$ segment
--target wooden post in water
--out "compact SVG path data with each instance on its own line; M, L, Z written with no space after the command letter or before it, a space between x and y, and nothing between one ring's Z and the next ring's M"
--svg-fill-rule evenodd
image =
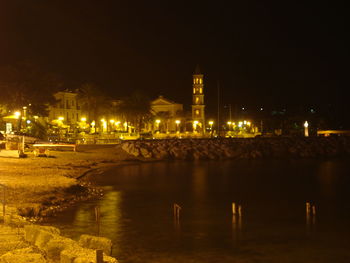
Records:
M101 235L100 234L100 208L101 207L97 206L95 208L95 217L97 225L97 236Z
M4 185L2 186L3 190L3 198L2 202L3 206L3 222L5 223L6 205L6 189Z
M103 250L98 249L97 251L96 249L96 263L104 263L103 258Z
M180 216L181 205L180 207L178 204L174 203L173 207L174 213L174 218L177 220L179 220Z
M238 241L241 234L242 228L242 206L237 204L234 202L232 202L232 238L234 243L236 244Z
M306 202L306 224L307 230L308 232L314 228L316 224L316 207L315 205L310 203L311 202Z
M236 215L236 205L233 201L232 203L232 214L235 215Z
M175 230L178 232L180 231L180 214L181 206L177 205L179 204L174 203L173 205L173 209L174 223Z
M238 207L238 216L241 217L242 215L242 208L240 204Z

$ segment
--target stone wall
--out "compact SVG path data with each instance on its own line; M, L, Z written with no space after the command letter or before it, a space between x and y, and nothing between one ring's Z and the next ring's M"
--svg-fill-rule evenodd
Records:
M219 159L237 159L242 158L246 159L267 158L302 158L325 157L332 157L350 155L350 137L310 137L306 138L300 137L277 137L275 138L266 138L234 139L229 138L221 139L182 139L160 140L131 141L123 142L121 148L129 154L139 158L154 159L159 160L172 159L187 160L210 159L214 160Z

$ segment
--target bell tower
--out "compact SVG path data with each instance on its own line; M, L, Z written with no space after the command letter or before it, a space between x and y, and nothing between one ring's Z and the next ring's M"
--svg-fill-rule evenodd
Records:
M194 124L193 125L194 131L199 132L203 132L204 134L205 128L205 113L204 94L203 90L204 92L203 74L201 74L200 70L198 64L193 75L193 92L192 113L192 119Z

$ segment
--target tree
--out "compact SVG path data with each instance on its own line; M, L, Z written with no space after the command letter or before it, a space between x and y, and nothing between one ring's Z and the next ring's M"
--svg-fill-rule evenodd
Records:
M0 100L0 104L9 111L19 110L26 106L30 114L44 116L48 116L47 108L48 104L54 103L55 101L53 94L61 88L62 83L56 75L42 70L37 66L29 62L25 62L12 66L0 67L0 87L1 93Z
M80 102L83 111L87 112L87 117L89 121L95 121L95 133L97 127L100 127L99 117L104 114L108 114L109 110L109 104L106 97L96 85L92 83L85 83L79 88L78 93L78 98Z
M145 123L150 120L150 100L145 94L140 91L134 91L130 96L126 97L122 100L122 102L119 107L120 112L124 115L127 121L129 121L135 125L135 128L136 132L140 132Z

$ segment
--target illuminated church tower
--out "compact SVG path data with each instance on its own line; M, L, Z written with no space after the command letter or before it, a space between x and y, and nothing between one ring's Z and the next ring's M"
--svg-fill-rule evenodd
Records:
M192 115L193 125L194 131L200 132L204 132L205 130L205 112L204 95L203 91L204 87L203 80L203 74L200 73L200 71L198 64L193 75L193 94Z

